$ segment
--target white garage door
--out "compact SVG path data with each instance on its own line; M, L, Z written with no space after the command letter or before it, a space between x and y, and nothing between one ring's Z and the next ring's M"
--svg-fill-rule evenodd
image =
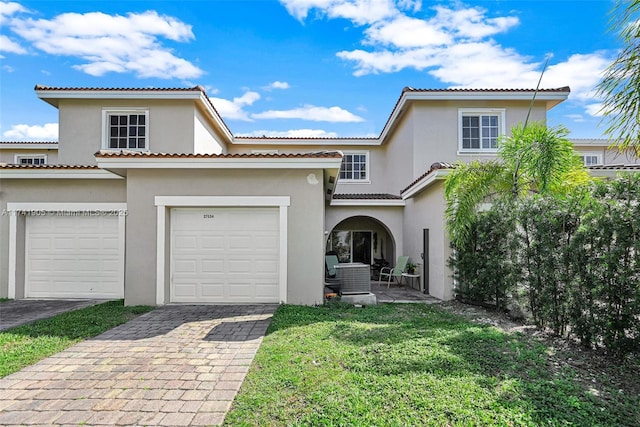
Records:
M50 214L45 216L26 216L25 296L33 298L124 298L124 281L123 276L124 260L123 247L119 239L118 216L100 214L92 216L67 214L63 215Z
M171 302L255 303L279 303L279 208L251 207L253 208L177 208L171 210Z

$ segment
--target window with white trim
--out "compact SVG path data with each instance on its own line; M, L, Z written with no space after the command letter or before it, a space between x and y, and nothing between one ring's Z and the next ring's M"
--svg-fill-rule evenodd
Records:
M343 153L343 157L339 177L341 181L352 182L368 182L369 178L369 152L353 152L351 153Z
M43 154L44 155L15 155L15 163L25 165L42 165L47 163L47 156Z
M139 150L144 151L148 150L148 110L140 109L135 109L131 110L103 110L104 130L104 137L103 148L115 150Z
M472 109L459 109L459 147L461 151L497 151L498 137L504 133L504 110L488 109L470 110Z
M585 166L590 166L601 165L603 164L601 158L600 154L596 153L581 153L580 155Z

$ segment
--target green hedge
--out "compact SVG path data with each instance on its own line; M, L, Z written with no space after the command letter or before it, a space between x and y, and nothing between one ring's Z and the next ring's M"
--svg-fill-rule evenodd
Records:
M450 261L455 273L458 297L492 303L498 308L506 310L516 303L526 308L536 325L563 336L575 336L587 347L603 347L618 355L640 353L640 174L630 174L613 180L599 183L582 193L563 198L532 196L510 204L498 203L489 210L478 214L470 237L463 247L456 247Z

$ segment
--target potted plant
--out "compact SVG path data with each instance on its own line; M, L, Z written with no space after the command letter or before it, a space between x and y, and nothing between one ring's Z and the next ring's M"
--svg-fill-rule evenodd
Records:
M415 274L415 273L417 266L415 263L409 262L406 265L406 270L408 274Z

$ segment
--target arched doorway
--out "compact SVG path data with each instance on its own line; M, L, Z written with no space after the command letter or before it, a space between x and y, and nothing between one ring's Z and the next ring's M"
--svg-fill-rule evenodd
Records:
M335 253L341 263L363 263L371 265L376 264L382 261L391 262L395 259L395 242L392 235L386 226L377 219L366 216L355 216L344 219L329 232L326 243L326 252Z

